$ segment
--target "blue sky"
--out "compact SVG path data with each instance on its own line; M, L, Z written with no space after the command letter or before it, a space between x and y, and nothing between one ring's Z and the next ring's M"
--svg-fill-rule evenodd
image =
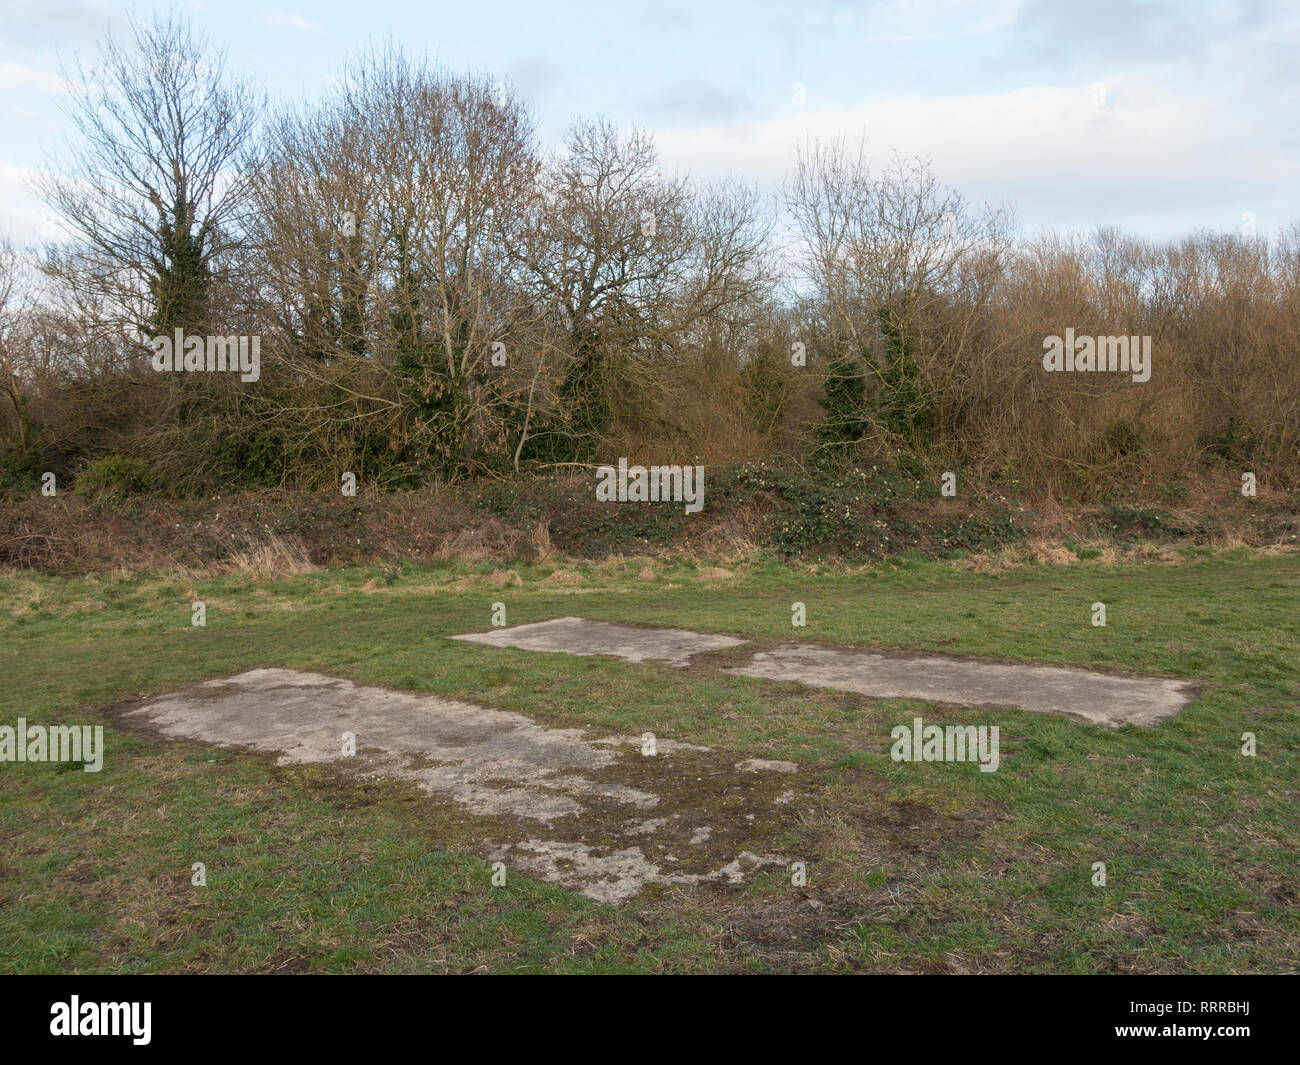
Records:
M511 82L533 106L545 142L557 142L575 116L601 114L653 130L665 164L703 179L735 173L770 191L780 181L795 147L806 139L865 136L870 154L885 160L893 151L929 157L938 176L971 199L1011 204L1025 230L1084 230L1106 223L1161 239L1203 228L1236 232L1249 211L1263 236L1300 219L1300 0L1141 2L1137 0L922 0L684 3L511 2L427 3L406 0L270 5L242 0L127 5L98 0L8 0L0 42L0 225L22 243L53 232L51 220L25 183L69 126L55 104L61 88L59 58L93 58L96 39L127 12L175 6L228 52L232 66L263 81L274 100L312 99L328 86L349 54L386 35L453 68L486 71Z

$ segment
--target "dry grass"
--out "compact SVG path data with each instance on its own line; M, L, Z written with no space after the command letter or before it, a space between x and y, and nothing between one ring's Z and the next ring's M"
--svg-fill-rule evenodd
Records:
M532 532L530 540L530 544L533 561L540 563L546 561L553 556L554 550L550 535L549 522L542 520L537 523Z
M551 574L540 583L549 585L568 586L574 586L582 584L585 580L581 573L571 570L560 569Z
M458 529L444 537L434 552L436 559L447 562L474 563L486 561L500 561L518 556L524 533L493 517L485 517Z
M8 605L10 613L16 617L24 617L41 610L47 598L39 585L30 580L23 580L13 591L13 595Z
M317 567L311 562L309 550L299 537L272 534L259 544L245 551L232 553L224 562L211 568L219 572L244 574L256 578L267 578L299 575L316 571Z
M521 576L514 570L505 570L495 569L487 576L486 583L494 587L520 587L523 583Z
M1039 563L1051 566L1068 566L1079 561L1078 556L1070 549L1060 545L1055 545L1040 539L1029 542L1028 549Z
M737 562L751 559L760 551L760 547L746 532L742 524L733 519L728 519L713 525L691 541L691 549L702 556L724 562Z

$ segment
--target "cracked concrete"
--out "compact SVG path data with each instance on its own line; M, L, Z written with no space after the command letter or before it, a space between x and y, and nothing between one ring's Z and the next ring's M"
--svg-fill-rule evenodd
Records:
M1125 723L1149 726L1178 712L1192 696L1189 683L1164 678L1120 676L1076 668L994 663L935 656L901 657L801 645L755 654L748 664L722 672L775 681L794 681L811 686L858 693L877 698L905 698L968 706L1009 706L1079 718L1114 729Z
M760 759L747 759L736 763L736 768L745 772L757 772L770 771L786 773L792 773L797 772L797 764L787 761Z
M746 641L722 635L698 633L675 629L634 627L574 617L563 617L544 622L525 624L479 633L456 635L454 639L500 647L512 647L532 651L565 653L582 656L607 655L631 661L662 660L676 666L687 666L692 655L738 646Z
M771 681L794 682L881 698L903 698L967 706L1016 707L1031 711L1053 713L1113 728L1126 723L1150 726L1177 713L1192 697L1191 683L1159 677L1122 676L1078 668L990 662L932 655L883 655L850 648L838 649L802 644L754 654L746 664L722 669L724 673ZM692 655L731 648L746 642L735 638L675 630L614 625L572 617L455 637L495 646L584 655L611 654L635 662L660 658L676 666L688 665Z
M622 749L641 744L638 738L617 736L589 739L582 729L546 729L524 715L439 697L361 685L316 673L266 667L148 700L122 717L172 738L243 747L274 754L279 765L349 761L366 774L413 782L431 795L448 797L472 813L498 820L497 839L485 841L493 858L603 902L625 902L648 884L687 885L709 881L732 882L747 871L786 864L783 859L740 850L741 838L756 846L783 819L762 781L750 783L730 758L704 747L658 739L654 758ZM762 831L727 824L716 832L711 819L722 804L755 810L764 823ZM354 735L356 755L344 754L346 733Z
M597 901L616 905L638 894L647 884L674 885L695 885L706 882L741 883L746 875L764 869L785 867L788 863L784 858L764 857L745 851L732 861L708 873L665 873L636 846L612 853L596 853L584 843L572 842L528 840L493 852L490 859L506 861L545 881L562 883L574 877L582 878L586 885L582 892ZM691 841L701 843L708 838L703 839Z

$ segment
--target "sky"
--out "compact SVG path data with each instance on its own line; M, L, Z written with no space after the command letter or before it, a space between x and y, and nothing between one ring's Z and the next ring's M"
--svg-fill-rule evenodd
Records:
M277 8L243 0L189 0L175 4L97 0L4 0L0 28L0 228L22 246L58 235L54 220L28 184L72 130L58 103L66 93L60 70L94 58L97 40L127 17L174 7L227 53L229 66L262 82L274 103L308 102L327 90L348 56L387 36L453 70L485 72L512 85L530 105L545 145L558 144L574 118L598 115L653 131L664 165L703 181L732 174L773 193L799 145L816 139L864 138L869 156L884 162L895 152L928 159L937 177L974 202L1010 205L1026 233L1086 231L1109 224L1158 241L1205 229L1239 233L1251 220L1262 237L1300 220L1300 0L894 0L857 4L840 0L673 2L495 0L456 4L418 0L323 0Z

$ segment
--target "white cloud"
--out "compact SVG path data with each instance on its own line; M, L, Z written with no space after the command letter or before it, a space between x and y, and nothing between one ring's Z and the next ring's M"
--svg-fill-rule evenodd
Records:
M55 73L13 62L0 62L0 89L7 92L22 91L30 91L53 95L65 91L67 84L63 78Z
M865 137L869 156L883 163L893 152L930 158L937 176L972 200L1009 203L1030 226L1050 217L1063 225L1124 224L1163 212L1189 217L1234 219L1253 203L1280 196L1282 186L1300 176L1295 134L1281 136L1266 112L1243 111L1240 101L1213 90L1175 86L1154 71L1120 77L1106 84L1106 107L1093 106L1089 85L1029 87L1009 92L935 98L903 97L837 110L808 111L792 108L782 117L754 123L659 129L655 137L665 163L704 178L733 172L774 186L788 170L794 150L808 140Z
M61 233L58 225L38 196L32 190L32 182L39 172L37 167L0 163L0 232L12 238L16 245L25 246L56 238Z
M867 30L865 41L873 43L908 43L920 41L951 40L980 36L1008 28L1015 22L1020 0L987 0L977 3L967 0L936 0L923 4L910 0L889 0L872 4L865 14L855 19L850 11L847 25Z
M47 52L56 48L73 49L91 44L100 37L107 28L118 25L122 20L123 12L99 0L6 0L4 33L0 46L7 52Z
M303 16L292 12L287 12L277 9L262 9L258 20L261 24L273 29L289 29L314 32L323 32L323 27L310 21Z

